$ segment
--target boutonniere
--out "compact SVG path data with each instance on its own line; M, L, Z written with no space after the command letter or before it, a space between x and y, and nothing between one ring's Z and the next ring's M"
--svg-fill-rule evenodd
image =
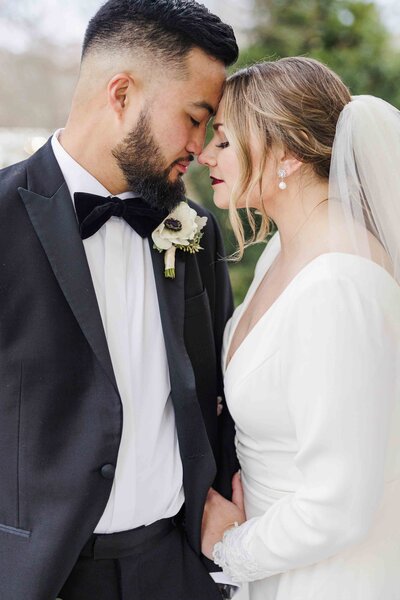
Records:
M168 278L175 278L175 254L177 249L182 250L186 252L195 253L202 249L200 245L200 241L203 235L202 230L207 222L207 217L199 217L194 209L191 208L187 203L182 201L162 222L152 233L152 237L154 244L154 248L161 252L165 252L164 262L165 266L164 275Z

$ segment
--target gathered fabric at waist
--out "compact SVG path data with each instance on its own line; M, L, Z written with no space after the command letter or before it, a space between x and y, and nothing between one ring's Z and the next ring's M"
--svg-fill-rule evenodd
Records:
M243 487L246 512L247 519L257 516L259 516L264 513L274 504L278 501L287 496L295 493L296 489L278 489L270 487L264 483L251 477L242 470L241 473L241 479Z

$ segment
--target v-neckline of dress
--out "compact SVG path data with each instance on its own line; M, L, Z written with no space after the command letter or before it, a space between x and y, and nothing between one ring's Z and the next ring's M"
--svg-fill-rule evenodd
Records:
M233 338L236 331L243 317L247 310L252 299L257 291L263 280L280 251L280 245L279 234L276 234L277 239L273 238L270 243L276 242L273 246L267 246L264 252L270 251L270 255L266 265L261 271L260 275L255 277L252 282L242 304L238 310L238 314L229 333L226 346L227 351L224 357L224 373L227 371L233 359L241 348L244 343L267 313L271 310L287 288L279 295L271 305L261 316L256 322L237 347L234 353L231 355L228 364L227 362Z

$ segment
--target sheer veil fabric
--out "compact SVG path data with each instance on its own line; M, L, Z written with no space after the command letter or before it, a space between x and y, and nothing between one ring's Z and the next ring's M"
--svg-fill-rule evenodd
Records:
M387 268L400 284L400 113L395 107L372 95L355 96L344 108L339 118L333 147L329 183L330 244L332 249L344 248L346 252L356 254L374 260Z

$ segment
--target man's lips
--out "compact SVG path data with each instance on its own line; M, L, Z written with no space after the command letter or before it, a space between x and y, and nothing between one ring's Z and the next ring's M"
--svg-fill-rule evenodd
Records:
M213 186L224 182L225 181L216 178L212 176L210 176L211 181L211 185Z
M180 162L175 164L176 168L182 173L185 174L189 168L190 162Z
M189 156L189 157L181 159L179 159L175 162L173 166L177 168L177 169L180 173L185 174L187 171L189 167L191 162L193 161L193 157Z

